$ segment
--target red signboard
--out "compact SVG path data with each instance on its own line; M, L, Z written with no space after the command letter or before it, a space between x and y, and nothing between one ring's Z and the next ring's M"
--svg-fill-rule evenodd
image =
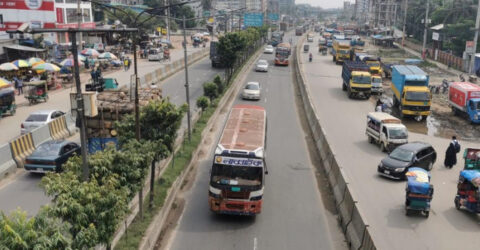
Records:
M61 24L64 23L63 13L63 9L61 8L56 8L56 11L57 23Z

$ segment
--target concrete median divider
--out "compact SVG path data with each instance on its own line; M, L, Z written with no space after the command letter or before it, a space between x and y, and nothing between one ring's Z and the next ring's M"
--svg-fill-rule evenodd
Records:
M4 144L4 145L0 147L0 180L7 177L12 173L15 172L17 166L16 163L12 157L12 155L11 148L9 144Z
M48 124L48 126L50 130L50 136L55 140L62 139L67 137L70 136L70 132L67 127L65 116L62 116L52 121Z
M345 173L335 157L335 153L328 142L326 133L323 129L312 101L308 87L305 82L298 55L305 37L302 37L297 44L294 56L294 64L295 76L297 85L304 110L308 123L310 131L315 141L315 148L322 161L325 173L332 189L333 194L338 213L338 220L348 242L350 249L375 250L376 248L367 222L361 211L361 202L356 199L351 187L350 188L347 174Z
M74 135L77 131L76 122L76 118L70 112L65 115L65 117L66 125L70 135Z
M35 148L32 135L31 133L27 133L15 139L10 142L11 154L12 152L11 156L16 163L18 168L23 168L24 164L25 158L33 152Z
M37 128L31 132L33 140L34 146L37 147L42 143L52 139L50 134L50 130L49 126L42 126L38 128Z

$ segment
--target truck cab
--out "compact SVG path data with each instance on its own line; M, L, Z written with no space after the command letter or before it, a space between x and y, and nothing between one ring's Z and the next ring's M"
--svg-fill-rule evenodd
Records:
M368 99L370 96L372 88L372 77L366 64L362 62L346 61L343 66L342 70L342 74L343 82L342 89L348 93L348 97L352 98L356 96L358 97L362 96Z
M337 63L341 63L347 60L350 60L350 52L351 48L349 40L334 40L333 43L332 56L333 54L333 61Z
M466 109L466 110L471 122L476 124L480 123L480 98L473 98L475 99L471 99L467 102Z
M376 75L372 74L372 83L371 92L375 94L382 94L383 92L383 80L381 76L382 75Z
M421 86L405 86L401 97L400 104L401 115L407 115L416 116L420 115L423 116L427 116L430 114L431 98L431 94L427 87Z
M407 128L403 125L399 119L390 115L386 113L380 112L370 112L367 116L367 125L366 134L370 143L374 143L379 144L382 152L386 151L390 152L398 146L402 145L408 142L408 132Z

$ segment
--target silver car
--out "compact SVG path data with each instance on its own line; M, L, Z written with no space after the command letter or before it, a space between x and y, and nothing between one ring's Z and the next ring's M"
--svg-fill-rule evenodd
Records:
M274 47L271 45L267 45L264 50L264 53L267 54L273 54L274 52Z
M260 84L257 82L248 82L242 92L242 98L245 99L260 100L261 96L261 91Z
M258 61L255 68L256 71L267 72L268 72L268 65L269 67L267 60L264 60L262 59Z
M21 134L25 134L32 131L34 129L47 124L57 118L65 114L64 112L57 110L40 110L38 111L32 112L27 118L21 125Z

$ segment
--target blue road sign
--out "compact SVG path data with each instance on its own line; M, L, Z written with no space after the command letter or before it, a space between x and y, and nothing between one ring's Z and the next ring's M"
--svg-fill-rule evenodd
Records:
M259 27L263 25L263 14L261 13L245 13L244 16L244 23L245 27Z
M272 21L278 21L279 19L279 15L276 13L268 13L268 19Z

